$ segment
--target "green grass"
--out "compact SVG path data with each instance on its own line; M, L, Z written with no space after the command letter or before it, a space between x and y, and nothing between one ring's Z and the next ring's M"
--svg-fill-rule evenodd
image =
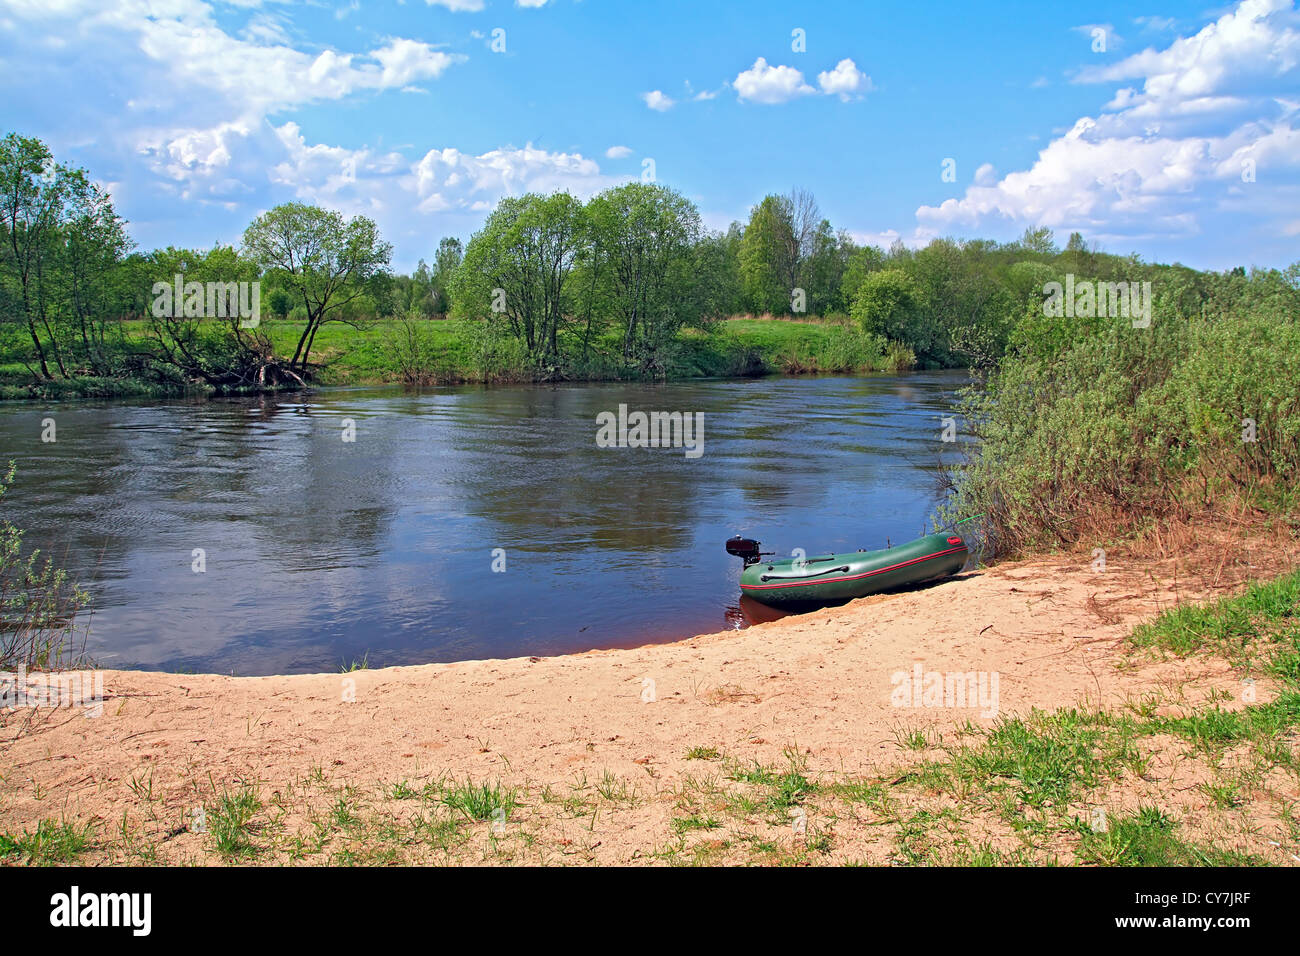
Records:
M37 865L67 864L73 862L92 845L94 833L93 825L88 823L80 827L70 823L44 819L38 823L35 831L25 831L19 835L0 833L0 861L11 860Z
M346 674L369 669L368 650L363 653L362 659L355 659L349 664L346 663L341 666L341 673Z
M1287 622L1295 622L1300 614L1300 571L1265 582L1252 583L1242 594L1210 604L1182 606L1166 612L1153 621L1136 627L1130 639L1135 646L1159 648L1181 656L1207 649L1231 658L1237 656L1263 633Z
M1300 589L1300 571L1270 581L1254 583L1239 595L1208 604L1179 607L1134 630L1130 640L1138 648L1158 647L1181 655L1206 650L1239 660L1246 651L1264 660L1266 669L1282 683L1272 700L1226 711L1216 702L1179 716L1161 716L1142 706L1135 715L1070 708L1001 719L975 742L947 748L942 758L926 761L903 776L907 784L992 808L1018 828L1048 834L1073 827L1084 834L1078 851L1081 862L1103 865L1246 865L1257 861L1249 854L1194 845L1176 836L1177 822L1157 809L1146 808L1099 833L1063 817L1067 805L1088 800L1128 775L1141 778L1148 768L1140 741L1170 735L1185 741L1214 768L1227 749L1243 745L1256 762L1253 776L1214 780L1197 786L1216 812L1231 812L1247 803L1247 789L1275 767L1294 769L1293 738L1300 726L1300 632L1295 622ZM900 849L909 862L934 862L923 852L927 828L920 825ZM879 791L862 785L864 797Z
M1166 732L1173 733L1191 742L1198 750L1208 754L1215 754L1241 741L1260 741L1277 738L1294 730L1300 723L1300 693L1293 689L1285 689L1273 700L1265 704L1229 711L1217 707L1201 710L1189 716L1153 719L1145 727L1151 732ZM1284 655L1291 659L1298 655Z
M412 788L407 781L399 781L390 788L389 795L393 800L407 800L418 799L420 796L420 792Z
M758 791L756 795L735 794L732 804L743 812L763 811L776 818L784 819L787 813L822 791L821 786L806 777L807 761L805 756L794 746L785 749L787 767L783 770L756 763L751 767L735 766L729 768L729 780L749 785Z
M225 859L237 859L256 855L257 849L252 840L252 822L262 805L255 788L246 784L235 790L223 789L212 806L205 806L206 824L216 851Z
M475 783L471 781L460 783L451 781L442 788L442 801L447 807L460 812L472 820L491 820L496 810L502 810L507 820L518 804L518 794L516 789L503 786L500 781Z
M719 821L712 817L692 815L688 817L674 818L671 823L674 831L680 834L698 830L708 830L719 829L722 825Z
M1252 855L1231 850L1227 851L1185 842L1177 836L1178 823L1156 807L1144 806L1132 815L1109 821L1107 829L1101 832L1085 830L1079 850L1080 861L1087 864L1106 866L1170 867L1175 866L1235 866L1258 865L1260 861Z
M663 375L669 379L803 373L855 373L912 368L915 358L908 351L870 337L850 322L815 319L736 318L719 322L708 330L684 329L667 352ZM314 368L312 382L319 385L376 385L401 383L402 375L393 348L400 335L400 323L391 319L370 319L351 325L331 321L318 329L310 359ZM471 320L421 320L417 327L427 359L429 380L441 384L532 381L532 372L513 342L496 348L492 358L484 359L481 326ZM64 399L158 397L206 391L201 387L168 386L134 379L80 377L35 385L22 364L0 361L0 399ZM571 362L564 376L570 380L613 380L638 377L622 365L620 335L609 332L595 337L585 359L574 340L564 346ZM259 328L269 337L278 355L291 357L304 326L302 321L265 319ZM147 329L141 321L122 322L124 342L142 341Z

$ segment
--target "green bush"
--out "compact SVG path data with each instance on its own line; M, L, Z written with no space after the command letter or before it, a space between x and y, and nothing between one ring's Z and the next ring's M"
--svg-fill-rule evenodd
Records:
M1185 517L1239 495L1292 509L1300 466L1300 330L1295 317L1270 308L1224 316L1180 317L1158 301L1149 329L1133 328L1130 320L1027 317L1012 334L1013 350L982 387L965 392L960 410L978 441L954 475L955 495L941 513L941 521L984 512L995 551L1070 544L1100 522L1133 529L1156 518ZM1245 440L1243 419L1253 419L1258 440Z

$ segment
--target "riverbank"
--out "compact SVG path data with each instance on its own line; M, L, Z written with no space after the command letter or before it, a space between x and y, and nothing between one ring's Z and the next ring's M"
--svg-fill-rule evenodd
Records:
M498 384L518 384L536 381L539 373L522 360L521 353L484 341L481 323L458 320L413 320L378 319L351 325L334 322L321 327L313 354L310 383L319 386ZM708 331L685 329L679 335L667 364L649 377L670 381L706 378L821 373L846 374L904 370L913 367L916 358L908 350L891 344L882 354L876 342L847 320L803 319L739 316L718 323ZM153 381L135 377L112 378L83 375L37 383L20 363L0 363L0 399L48 401L204 395L213 390L193 383ZM552 380L601 382L638 380L647 377L627 368L621 360L621 343L608 335L597 339L580 365L554 373ZM292 355L304 323L290 320L266 320L261 324L278 355ZM124 342L142 342L146 332L143 322L122 322Z
M1237 594L1245 583L1293 570L1300 559L1295 531L1280 525L1228 548L1203 535L1196 549L1149 562L1113 549L1101 574L1084 553L1009 563L908 592L870 597L847 606L675 643L560 657L474 661L336 674L249 678L107 671L103 715L90 720L71 710L9 712L0 727L6 761L0 791L0 852L8 861L328 863L792 863L1297 862L1300 827L1290 809L1297 797L1297 687L1269 657L1295 635L1295 593L1266 605L1257 596L1227 617L1273 608L1258 627L1223 630L1214 614L1132 633L1174 605ZM975 707L921 697L919 708L899 698L919 674L974 674L985 694ZM1192 652L1160 636L1199 630L1211 643Z

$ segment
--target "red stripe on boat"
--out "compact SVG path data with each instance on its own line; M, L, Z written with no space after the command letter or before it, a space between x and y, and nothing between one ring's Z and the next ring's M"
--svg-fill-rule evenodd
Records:
M751 585L741 584L741 588L754 590L763 589L772 589L827 584L860 579L876 575L949 554L968 550L963 546L949 549L884 568L862 574L838 578L824 578L820 580L795 582L786 584L769 584Z

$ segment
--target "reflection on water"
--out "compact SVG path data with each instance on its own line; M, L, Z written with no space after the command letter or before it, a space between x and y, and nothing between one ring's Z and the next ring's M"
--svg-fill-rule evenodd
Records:
M943 451L939 421L965 378L955 373L912 373L905 376L691 382L661 386L457 387L415 395L392 389L327 390L306 396L47 407L13 403L0 407L0 460L16 459L20 473L1 513L28 531L27 544L53 550L94 597L89 650L102 665L257 674L330 670L367 655L371 665L554 653L672 639L729 626L737 606L740 563L721 548L726 537L744 531L780 554L872 549L920 535L933 505L933 469ZM704 412L704 455L688 460L680 448L599 448L595 416L622 403L631 409ZM40 419L55 416L58 442L42 444ZM493 571L495 548L504 551L505 573ZM348 421L355 423L355 441L343 441Z

